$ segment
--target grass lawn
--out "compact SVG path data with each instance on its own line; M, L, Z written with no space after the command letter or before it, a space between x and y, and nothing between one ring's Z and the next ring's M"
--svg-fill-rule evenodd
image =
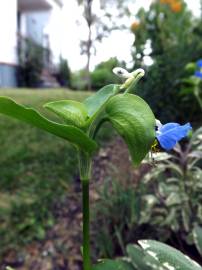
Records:
M29 241L36 238L43 238L46 226L50 226L54 222L49 210L53 201L61 197L68 188L68 183L72 180L74 175L78 173L77 169L77 161L74 149L65 141L47 133L13 119L0 115L0 198L0 230L1 246L7 247ZM0 90L0 96L8 96L25 105L32 106L39 109L43 113L54 119L53 115L42 108L43 104L49 101L65 99L83 100L89 93L64 90L29 90L10 89L6 90Z

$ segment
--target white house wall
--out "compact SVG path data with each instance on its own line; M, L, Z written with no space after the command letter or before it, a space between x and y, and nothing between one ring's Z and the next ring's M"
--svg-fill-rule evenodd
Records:
M17 32L17 0L0 0L0 38L1 36L0 45L0 63L13 64L17 64L17 56L16 52L17 48L17 40L16 36Z
M27 31L27 18L26 13L24 13L20 15L20 19L19 32L22 36L22 37L26 37Z
M46 26L49 20L50 15L50 11L36 11L34 12L26 12L21 15L21 32L22 36L26 37L31 39L37 43L42 46L44 46L44 29Z
M0 0L0 38L1 36L0 43L0 87L12 87L16 86L16 79L15 72L16 74L17 56L17 40L16 36L17 32L17 0Z
M47 25L44 30L44 34L48 34L50 43L50 48L52 52L53 56L53 61L56 65L58 63L60 58L62 45L62 36L64 32L63 30L62 32L62 28L66 27L62 24L62 16L61 7L53 1L52 5L53 7L51 11L50 9L50 17Z
M23 12L21 15L21 28L20 33L21 31L22 36L30 38L36 42L44 47L48 45L51 51L52 51L53 59L52 59L55 64L58 64L61 52L62 37L62 33L61 28L63 27L61 17L61 7L53 1L51 1L52 9L45 11L35 11ZM48 41L46 40L48 36Z
M29 37L33 38L36 42L45 47L46 47L48 44L52 52L53 57L53 61L56 65L59 61L61 52L62 38L62 33L61 28L64 27L61 23L61 5L58 5L56 0L46 0L49 6L53 7L45 10L40 10L27 13L21 10L20 34L25 37ZM18 64L17 51L18 20L18 0L0 0L0 69L0 87L13 87L17 85L16 80L16 69Z

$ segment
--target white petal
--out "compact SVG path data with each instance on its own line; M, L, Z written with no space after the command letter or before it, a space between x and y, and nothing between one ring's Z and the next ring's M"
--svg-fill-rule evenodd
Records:
M131 73L130 73L126 70L120 67L116 67L113 69L113 73L117 75L118 77L122 78L127 79L133 76L132 75Z
M156 125L158 128L158 129L162 127L163 126L161 122L157 119L154 121L156 121Z
M143 78L144 74L145 76L145 71L141 68L139 68L137 69L130 74L134 76L132 77L135 77L139 74L141 74Z

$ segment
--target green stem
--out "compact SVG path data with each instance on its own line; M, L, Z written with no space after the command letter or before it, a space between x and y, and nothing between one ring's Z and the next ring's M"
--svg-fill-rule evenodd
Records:
M94 140L99 130L103 123L107 122L109 119L107 117L103 117L105 118L101 119L100 123L99 121L95 128L94 132L93 133L93 137L92 137Z
M83 200L83 269L86 270L90 270L91 266L90 255L90 235L89 231L90 227L90 220L89 201L89 181L82 181Z
M134 92L135 88L135 87L139 81L144 75L143 73L138 73L140 74L137 74L135 78L134 79L134 80L128 87L124 93L129 93Z
M199 105L201 110L202 110L202 101L198 94L195 94L195 96Z
M82 192L83 212L83 270L89 270L91 269L90 248L90 220L89 199L89 182L91 174L91 168L92 160L90 156L81 150L79 153L79 161L80 177L82 184Z

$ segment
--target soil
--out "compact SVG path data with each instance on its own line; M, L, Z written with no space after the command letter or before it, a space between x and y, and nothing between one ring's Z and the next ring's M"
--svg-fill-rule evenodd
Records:
M74 184L71 189L68 196L64 201L56 203L54 206L53 211L56 221L55 225L46 232L46 236L44 240L31 243L20 250L10 250L5 254L4 259L0 267L1 270L5 270L8 265L12 267L16 270L82 270L82 260L80 248L82 244L82 205L81 201L82 197L80 183L79 179L75 179ZM90 196L91 204L94 204L99 198L99 194L97 191L106 177L116 178L121 182L125 181L126 178L135 185L141 177L149 168L148 166L143 166L136 170L132 167L127 148L121 138L117 137L111 142L102 148L94 160L94 165L93 180L90 185Z

